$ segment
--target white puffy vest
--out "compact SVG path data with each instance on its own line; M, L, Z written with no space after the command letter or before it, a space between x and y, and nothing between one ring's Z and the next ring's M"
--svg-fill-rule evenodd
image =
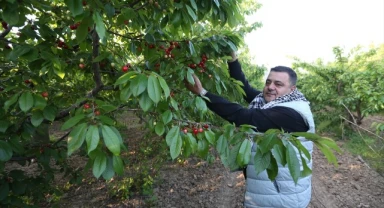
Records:
M279 164L278 174L274 182L269 179L266 170L257 175L253 163L253 158L247 166L246 192L245 193L244 207L249 208L304 208L308 206L311 198L311 179L312 175L303 178L299 178L297 184L295 184L289 172L287 165L284 167ZM285 106L293 109L300 113L309 127L308 133L309 132L315 133L315 127L312 113L309 104L303 101L294 101L292 102L282 103L275 106ZM305 138L299 138L303 146L308 149L311 155L313 150L313 143ZM256 155L256 144L254 144L252 150L252 158ZM307 161L308 167L312 169L312 159L311 161ZM301 162L300 155L295 147L299 161Z

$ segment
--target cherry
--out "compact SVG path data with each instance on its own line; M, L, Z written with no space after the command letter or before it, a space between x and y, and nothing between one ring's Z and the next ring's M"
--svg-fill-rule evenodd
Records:
M206 130L207 128L208 130L209 126L208 124L204 124L203 126Z
M79 64L79 68L83 69L85 66L85 64L81 63Z
M100 112L101 111L98 110L94 111L94 114L97 116L101 115L100 114Z
M188 129L186 128L184 128L183 131L186 135L188 133Z
M48 92L44 91L46 92L42 92L41 95L44 97L48 97Z
M202 128L199 128L198 130L201 134L204 130Z
M26 84L30 84L32 82L28 79L26 80L24 80L25 85Z
M85 103L83 107L85 108L83 109L89 109L90 107L91 106L87 103L86 104Z

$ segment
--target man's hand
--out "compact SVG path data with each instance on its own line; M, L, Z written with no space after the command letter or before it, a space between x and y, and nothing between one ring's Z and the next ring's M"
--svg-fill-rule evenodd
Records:
M184 81L186 88L192 92L193 93L197 95L201 95L200 94L203 90L202 84L201 83L198 77L194 74L192 74L192 75L194 79L195 84L193 86L192 84L187 81L189 80L184 79Z

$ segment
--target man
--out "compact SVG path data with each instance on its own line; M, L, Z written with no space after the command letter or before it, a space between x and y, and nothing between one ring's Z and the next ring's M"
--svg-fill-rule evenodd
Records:
M206 91L198 78L194 75L195 85L186 82L186 87L195 94L208 97L211 100L206 102L209 109L228 121L237 125L247 124L255 126L258 132L264 132L270 129L281 129L287 132L315 132L315 128L312 113L307 100L296 88L297 75L291 68L282 66L272 68L266 80L264 88L262 92L252 88L246 79L241 69L241 65L233 52L232 60L228 62L230 76L242 82L244 90L246 94L244 97L249 104L249 108L245 108L238 104L230 102L222 97ZM253 208L266 207L285 207L304 208L309 204L311 196L311 175L299 179L297 184L295 184L290 174L287 166L284 167L279 164L279 171L275 181L270 181L265 170L257 175L253 165L253 160L251 160L246 169L246 190L244 204L245 207ZM303 146L312 154L313 146L312 142L303 138L299 138ZM254 156L257 148L255 143L252 148L252 157ZM312 168L312 160L308 164L309 168ZM297 150L297 156L300 160L300 156Z

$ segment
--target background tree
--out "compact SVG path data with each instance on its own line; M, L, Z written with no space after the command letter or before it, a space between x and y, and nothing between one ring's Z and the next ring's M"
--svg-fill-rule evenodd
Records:
M382 92L384 85L384 81L380 75L384 73L383 44L379 47L373 48L367 51L362 51L360 47L356 47L347 54L339 47L335 47L333 51L335 55L335 62L325 63L320 60L314 63L308 63L296 59L293 67L301 70L300 76L302 77L298 83L299 87L311 102L318 124L318 130L334 127L339 123L340 118L334 115L339 115L358 125L361 124L365 116L383 112L384 106L384 98Z

